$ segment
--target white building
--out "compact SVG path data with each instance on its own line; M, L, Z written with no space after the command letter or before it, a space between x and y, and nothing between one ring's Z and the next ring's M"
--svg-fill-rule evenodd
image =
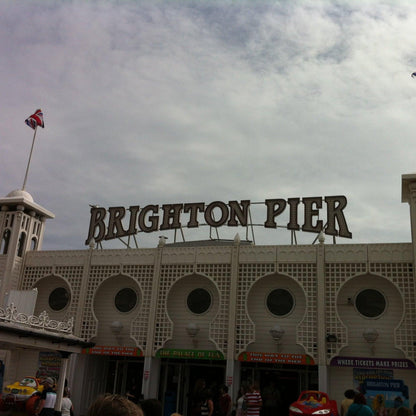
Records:
M38 290L33 315L40 315L44 310L54 320L62 322L74 317L73 335L96 346L71 355L66 376L70 385L77 415L84 414L95 396L103 392L125 393L134 381L138 384L145 398L156 397L163 401L167 416L175 411L189 416L189 398L198 379L204 379L208 385L228 384L234 399L241 384L256 379L263 390L274 383L286 408L304 389L321 389L340 402L346 389L362 388L372 401L378 393L384 395L387 407L392 407L394 399L411 407L416 400L416 300L415 283L416 213L416 175L402 175L402 201L409 203L413 242L398 244L327 244L322 233L317 244L264 246L247 244L237 238L232 242L191 243L167 245L162 238L157 247L147 249L131 248L118 250L98 249L91 245L83 251L41 251L46 218L53 219L53 214L35 203L27 192L15 191L0 200L0 234L3 238L0 248L0 295L4 305L12 290ZM21 377L35 374L39 362L36 344L29 350L12 347L10 343L1 343L4 333L0 325L0 346L4 349L0 357L5 363L4 385Z

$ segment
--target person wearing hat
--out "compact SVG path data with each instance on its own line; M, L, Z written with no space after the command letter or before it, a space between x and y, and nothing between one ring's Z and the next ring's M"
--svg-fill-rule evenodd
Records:
M51 377L47 377L43 382L44 388L42 392L38 407L36 410L35 415L46 416L54 416L54 410L56 399L56 393L53 389L54 381Z

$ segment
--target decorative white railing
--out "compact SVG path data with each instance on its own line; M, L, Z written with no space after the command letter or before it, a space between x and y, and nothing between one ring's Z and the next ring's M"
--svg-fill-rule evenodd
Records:
M57 320L50 319L46 311L43 311L39 316L29 315L19 312L18 311L16 306L11 302L10 305L5 308L0 308L0 322L14 323L30 327L48 330L60 333L72 334L74 323L74 318L72 317L66 322L57 321Z

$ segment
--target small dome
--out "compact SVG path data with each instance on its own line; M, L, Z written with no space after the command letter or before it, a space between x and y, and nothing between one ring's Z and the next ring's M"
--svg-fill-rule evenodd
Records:
M14 190L7 195L7 197L12 198L23 198L29 201L30 202L34 202L33 197L27 192L23 190Z

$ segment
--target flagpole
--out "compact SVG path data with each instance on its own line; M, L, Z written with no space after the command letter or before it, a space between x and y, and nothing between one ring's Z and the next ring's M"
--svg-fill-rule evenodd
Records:
M35 139L37 130L37 123L36 126L34 130L34 132L31 149L30 152L29 159L27 165L25 176L22 188L22 190L25 190L26 183L29 169L30 164L33 150L34 146Z

